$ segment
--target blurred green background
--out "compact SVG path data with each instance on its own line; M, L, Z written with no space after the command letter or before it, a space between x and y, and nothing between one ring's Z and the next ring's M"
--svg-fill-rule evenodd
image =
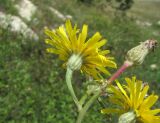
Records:
M119 68L119 66L124 62L126 52L133 47L137 45L142 41L153 38L159 41L160 39L160 0L111 0L30 0L0 0L0 123L74 123L77 115L77 110L67 89L64 76L66 71L61 67L62 63L57 58L57 56L46 53L45 49L47 47L43 40L47 37L44 34L44 27L54 29L63 24L67 18L71 19L73 23L77 23L79 28L84 24L89 25L89 36L99 31L108 41L104 48L111 50L111 56L114 56ZM151 92L154 92L159 95L160 93L160 50L158 47L155 52L153 52L146 58L144 63L140 66L136 66L129 69L119 78L123 82L125 76L131 77L131 76L136 75L138 79L142 80L149 83ZM84 123L104 123L108 122L112 123L116 123L116 119L105 115L100 114L101 105L96 101L91 109L90 109L85 118ZM80 81L85 81L85 76L75 73L74 85L78 93L82 94L86 89L85 84ZM29 4L22 5L24 1L29 2L35 8L30 19L27 19L26 11L30 11L28 8ZM20 23L21 22L27 26L20 27L20 30L17 29ZM15 17L19 18L21 21L17 21L13 24ZM14 24L16 24L15 28L13 29ZM160 106L160 102L156 105ZM23 7L20 10L19 7Z

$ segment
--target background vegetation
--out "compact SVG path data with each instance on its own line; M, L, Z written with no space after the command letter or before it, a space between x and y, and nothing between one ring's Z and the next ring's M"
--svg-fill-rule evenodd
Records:
M21 34L12 32L8 28L6 29L0 27L0 123L74 123L75 119L77 115L76 111L77 111L72 99L69 95L64 79L65 71L61 66L61 62L53 55L45 52L46 45L44 43L45 36L43 32L45 26L51 28L55 28L64 23L64 20L59 18L52 12L47 9L51 6L57 9L64 14L72 15L72 22L76 23L80 26L85 23L89 25L89 36L98 31L103 35L103 37L108 39L108 43L104 48L111 50L112 57L113 55L119 67L122 64L124 60L126 52L131 48L135 46L141 41L152 38L160 40L160 20L159 9L160 1L136 1L130 0L128 7L126 4L126 9L122 9L120 6L127 1L121 0L65 0L30 0L39 8L34 17L37 21L26 22L28 26L32 28L39 36L38 42L29 38L24 38ZM124 81L123 77L136 75L138 79L148 82L154 92L160 95L160 62L159 58L160 50L158 47L157 50L149 55L145 60L144 64L130 69L122 75L120 80ZM96 101L94 105L90 110L85 118L84 123L88 123L92 122L97 123L116 122L116 120L109 117L100 114L101 105ZM0 11L14 15L18 15L12 0L0 0ZM83 93L85 86L80 80L85 81L85 76L79 77L79 74L75 74L74 84L77 92ZM156 67L152 67L154 64ZM156 105L160 105L160 103Z

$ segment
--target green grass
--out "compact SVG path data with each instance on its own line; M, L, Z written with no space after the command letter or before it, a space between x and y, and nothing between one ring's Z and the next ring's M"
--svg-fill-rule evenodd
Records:
M49 10L47 6L52 6L56 8L64 14L69 14L73 16L73 23L77 23L81 27L84 23L89 25L89 36L98 31L103 35L103 37L108 39L108 43L103 47L111 50L111 56L114 56L119 68L125 59L125 55L129 49L139 44L140 41L144 41L147 39L152 38L160 40L159 35L155 35L153 32L159 32L160 27L156 25L149 27L142 27L136 24L134 19L126 17L110 17L108 13L103 11L99 8L93 6L89 6L81 3L77 3L70 0L56 0L52 1L48 0L32 0L38 8L38 12L34 16L38 21L35 23L31 21L27 23L30 27L36 31L40 38L38 42L28 39L24 39L20 34L11 32L9 30L0 28L0 67L0 122L3 123L74 123L77 115L77 110L67 89L64 77L66 71L61 67L62 63L58 60L57 56L45 52L46 46L44 43L45 36L43 32L45 26L50 28L54 28L64 23L63 21L58 18L51 12ZM160 50L158 47L157 50L149 55L141 66L136 66L129 69L121 76L120 81L124 82L124 77L128 76L130 77L136 75L138 79L148 82L152 90L159 94L160 71L156 70L151 70L150 65L153 64L157 64L159 70L160 64L159 56ZM93 107L89 111L83 123L88 123L92 122L96 123L115 122L116 119L109 120L109 116L101 115L100 112L101 107L98 102L95 102ZM86 81L84 76L79 76L79 73L75 73L74 84L76 92L82 94L87 87L80 80ZM159 19L159 17L153 14L147 15L143 9L143 16L136 14L144 19L148 16L149 20L152 15L154 18ZM8 5L2 1L0 2L4 9ZM138 5L137 8L132 8L138 11ZM8 13L12 13L12 9L11 11L6 12ZM155 22L155 19L149 21ZM8 10L3 9L4 12ZM116 70L112 70L113 73Z
M160 1L156 0L150 0L144 1L146 0L139 1L141 0L135 0L135 4L133 4L133 6L131 10L129 12L132 16L136 16L135 17L140 19L144 21L156 22L159 21L160 17L159 13L160 9L159 7L160 5Z
M14 2L11 0L7 0L3 1L5 0L0 0L0 11L10 14L16 15L17 13L17 11L14 5ZM15 1L18 2L18 1L19 0Z

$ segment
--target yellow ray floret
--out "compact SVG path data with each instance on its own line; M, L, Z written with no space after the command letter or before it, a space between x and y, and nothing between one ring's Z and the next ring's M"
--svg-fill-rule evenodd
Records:
M76 25L72 27L70 20L67 20L65 24L65 26L61 26L57 29L53 31L54 30L45 29L45 34L50 37L49 38L44 41L52 47L46 49L48 52L53 53L59 55L59 59L63 61L64 61L64 65L66 65L70 57L74 54L74 55L78 55L82 58L82 62L81 71L90 75L97 79L102 75L98 74L101 72L107 74L109 74L109 72L110 71L106 70L106 67L116 68L116 64L111 57L107 57L106 55L109 54L109 50L101 50L100 48L105 45L106 41L105 39L102 39L102 37L99 32L95 33L92 37L88 39L87 37L88 27L87 25L83 25L81 33L79 29L77 29L77 25Z
M111 89L113 93L109 100L114 104L115 104L119 107L117 109L111 108L102 109L101 112L109 114L110 113L120 113L118 114L125 113L130 111L134 111L136 113L137 119L137 120L142 122L143 123L160 123L160 116L156 114L160 113L160 109L154 109L153 111L152 107L156 102L158 100L158 96L153 94L152 94L149 96L147 96L147 94L149 87L148 85L144 86L143 87L142 81L136 80L136 79L134 76L132 79L128 78L125 79L127 83L127 85L121 85L118 81L116 82L117 86L118 87L111 85Z

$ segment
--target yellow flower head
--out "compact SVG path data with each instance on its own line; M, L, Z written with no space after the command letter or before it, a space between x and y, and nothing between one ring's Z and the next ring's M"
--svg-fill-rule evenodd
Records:
M51 48L47 48L47 51L51 53L53 53L59 55L59 59L63 61L64 61L64 66L66 66L68 65L68 61L72 63L75 60L71 60L77 58L78 60L76 61L78 61L75 65L79 63L80 61L81 63L77 68L86 73L92 76L97 79L100 77L100 72L107 74L109 74L108 70L105 69L105 67L109 67L116 68L116 63L111 60L114 58L108 57L105 56L109 53L109 50L100 50L100 48L106 43L106 39L102 39L102 37L99 32L95 33L92 37L88 39L87 36L88 27L87 25L83 25L83 27L81 33L79 29L77 29L77 25L76 24L73 28L70 20L67 20L65 24L65 26L61 26L57 29L53 31L53 30L46 29L45 31L46 35L48 35L50 39L46 39L45 41L46 43L51 45ZM69 65L73 67L74 65Z
M137 120L142 122L143 123L160 123L160 116L157 116L158 113L160 113L160 109L156 109L152 110L151 107L155 104L158 99L158 96L153 94L147 96L147 94L149 87L148 85L144 86L143 87L142 81L136 80L136 79L134 76L132 79L126 78L127 85L123 85L123 87L118 81L116 82L117 86L118 87L111 85L111 89L113 93L109 100L114 104L115 104L119 107L116 109L109 108L103 109L100 111L103 113L121 113L119 114L125 113L130 111L134 111L136 115L136 118Z

